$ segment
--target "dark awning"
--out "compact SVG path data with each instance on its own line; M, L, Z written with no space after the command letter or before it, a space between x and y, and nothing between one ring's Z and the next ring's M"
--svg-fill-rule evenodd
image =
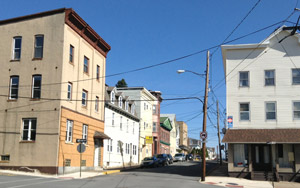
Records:
M106 134L101 132L95 131L94 136L94 138L106 139L110 139L110 137L106 135Z
M228 129L222 141L222 142L229 143L300 143L300 129Z
M191 149L192 148L188 148L190 147L184 145L180 145L179 148L185 151L189 152Z

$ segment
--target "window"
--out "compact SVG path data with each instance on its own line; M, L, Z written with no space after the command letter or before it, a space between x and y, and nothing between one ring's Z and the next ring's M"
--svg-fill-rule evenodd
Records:
M137 146L135 145L133 145L133 155L137 155Z
M0 161L10 161L10 155L1 155L1 157Z
M125 110L128 111L128 101L125 101Z
M249 72L239 72L239 80L240 78L239 82L239 86L242 87L249 87Z
M126 143L125 153L128 154L129 154L129 144Z
M35 44L34 48L35 46L34 53L34 58L43 58L43 52L44 36L42 35L36 35L35 38Z
M41 86L42 76L40 75L33 75L32 88L32 98L35 99L40 99L41 97Z
M9 99L18 99L18 92L19 80L19 76L11 76L10 79Z
M88 125L84 124L83 123L82 134L82 139L86 139L85 145L87 143L88 135Z
M111 95L111 103L114 103L115 95L115 94L112 90Z
M292 84L297 85L299 85L300 83L300 69L292 69Z
M72 142L73 130L73 121L71 120L67 120L66 136L66 142Z
M68 84L67 99L69 100L72 100L72 83L70 82Z
M71 44L70 47L69 61L70 63L74 63L74 48Z
M120 130L122 130L122 116L120 116Z
M23 129L22 140L25 141L35 141L36 137L36 129L37 119L35 118L30 118L26 119L23 119Z
M84 90L82 92L82 106L87 106L87 96L88 92Z
M157 132L156 127L156 122L153 122L153 132Z
M153 114L157 114L157 105L153 105Z
M240 120L250 120L250 112L249 103L240 103Z
M122 97L120 95L119 100L119 107L122 108Z
M112 152L112 139L110 139L106 142L108 142L107 149L108 152Z
M296 101L298 102L293 102L293 112L294 116L293 114L294 119L300 120L300 101Z
M21 56L21 49L22 37L14 37L13 40L14 44L13 45L13 55L12 59L15 60L20 60Z
M275 84L275 70L265 70L265 86L274 86Z
M101 66L97 65L96 70L96 78L99 82L100 76L100 67Z
M95 105L95 111L98 112L99 110L99 98L100 97L96 96Z
M89 60L85 55L84 58L84 72L87 73L88 73L89 61Z
M134 114L135 110L135 105L133 103L131 106L131 113Z
M114 115L116 114L112 113L112 126L114 126Z
M274 102L266 102L266 120L276 120L276 103Z

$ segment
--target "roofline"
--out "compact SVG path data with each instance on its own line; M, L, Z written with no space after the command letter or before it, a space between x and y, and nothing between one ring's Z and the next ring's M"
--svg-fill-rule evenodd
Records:
M125 90L141 90L143 92L155 101L158 100L155 96L151 94L151 92L144 87L125 87L121 88L117 88L117 90L122 90L120 91Z

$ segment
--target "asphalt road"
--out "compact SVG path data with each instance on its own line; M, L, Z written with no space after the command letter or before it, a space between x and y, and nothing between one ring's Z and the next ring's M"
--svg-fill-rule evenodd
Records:
M219 186L200 184L199 181L201 174L201 164L198 162L178 162L168 166L156 168L139 169L108 175L100 176L84 179L68 179L70 180L55 178L50 178L26 176L4 174L0 174L0 188L24 188L28 187L33 188L72 188L94 188L98 187L105 188L167 188L178 188L176 187L185 188L216 188ZM207 169L208 171L216 165L212 163L207 163Z

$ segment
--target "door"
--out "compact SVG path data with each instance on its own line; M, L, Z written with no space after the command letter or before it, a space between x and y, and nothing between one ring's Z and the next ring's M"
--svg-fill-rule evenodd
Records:
M271 171L271 149L270 145L260 144L258 145L253 145L252 150L252 155L253 167L254 171Z
M95 148L94 153L94 167L100 166L99 161L100 146L99 140L97 139L95 139L94 142L94 150Z

